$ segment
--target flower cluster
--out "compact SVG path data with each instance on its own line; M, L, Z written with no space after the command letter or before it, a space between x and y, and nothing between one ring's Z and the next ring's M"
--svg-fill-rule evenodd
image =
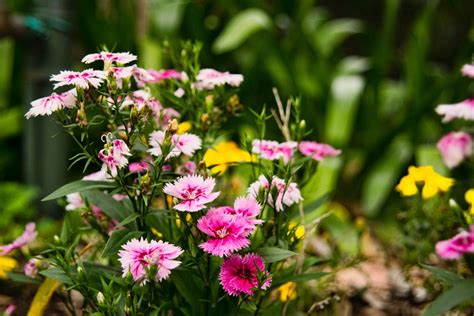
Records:
M257 181L253 182L250 186L248 190L248 195L256 199L261 196L266 197L266 202L273 207L278 211L282 211L284 208L283 204L289 207L293 205L293 204L301 202L303 199L296 183L291 183L287 184L284 180L274 176L270 182L264 175L260 175Z

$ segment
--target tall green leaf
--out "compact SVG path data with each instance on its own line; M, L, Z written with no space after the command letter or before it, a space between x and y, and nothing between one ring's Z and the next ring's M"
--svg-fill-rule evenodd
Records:
M268 263L280 261L296 255L296 253L291 251L275 247L264 247L256 250L257 253L263 257L266 263Z
M460 281L454 285L451 289L441 294L428 308L421 316L438 316L444 313L461 304L469 301L474 299L474 279Z
M42 201L47 201L56 199L67 195L72 193L83 192L88 190L97 189L111 189L115 188L115 183L108 181L95 181L83 180L79 180L67 184L61 187L42 199Z
M123 221L133 213L133 211L125 206L125 204L117 201L111 196L97 190L91 190L82 193L85 198L92 204L100 208L104 213L110 217L119 221Z
M124 244L130 240L134 238L138 238L142 236L144 232L138 231L118 230L113 232L106 244L104 249L102 253L102 257L108 257L114 255L116 255L122 246Z

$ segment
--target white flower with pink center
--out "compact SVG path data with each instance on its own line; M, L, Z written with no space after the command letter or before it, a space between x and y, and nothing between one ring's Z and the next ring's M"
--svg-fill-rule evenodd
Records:
M132 276L134 281L138 282L142 285L149 281L149 276L147 271L154 267L157 272L153 279L156 281L161 281L168 278L172 270L178 267L182 263L175 259L184 252L181 248L166 242L153 240L149 241L142 238L140 240L136 239L133 239L124 244L118 254L122 269L123 277L125 277L130 273Z
M127 156L131 156L131 153L126 143L122 140L117 139L112 141L112 143L107 143L104 147L99 153L99 157L103 163L102 170L104 171L109 170L112 176L113 177L117 176L118 170L124 168L128 163Z
M341 150L335 148L327 144L314 142L315 141L302 141L299 145L299 150L302 155L309 156L315 160L322 161L326 157L333 157L341 155Z
M219 196L220 192L212 192L216 184L214 179L210 177L205 180L202 176L194 175L189 175L179 178L172 183L166 184L163 190L164 193L176 198L179 202L172 207L179 211L196 212L202 209L206 208L206 204L212 202Z
M25 115L26 118L34 117L39 116L50 115L55 112L64 108L70 108L74 106L76 102L76 92L74 88L70 90L59 94L54 93L50 96L38 99L31 102L32 107Z
M128 52L115 53L109 52L103 52L105 51L98 53L94 53L86 55L82 60L82 62L88 64L93 62L99 60L103 61L105 65L111 65L112 63L125 64L129 63L136 60L137 58L138 57Z
M252 141L252 152L258 154L262 158L269 160L276 160L283 159L284 163L286 164L290 161L293 156L297 143L293 141L289 141L281 143L274 141L256 139Z
M455 104L447 104L437 105L436 110L437 114L443 116L443 122L446 123L458 118L470 121L474 120L474 97Z
M62 86L74 85L83 89L87 89L91 86L95 88L99 87L106 77L106 73L104 71L94 70L91 68L81 72L69 71L62 71L56 75L52 75L50 81L57 82L54 86L54 90L55 89Z
M296 183L290 183L287 185L285 181L275 176L274 176L270 185L269 181L262 175L260 175L257 181L253 182L248 189L248 193L251 198L257 199L261 193L264 197L268 196L267 202L270 206L275 208L275 210L280 211L284 210L284 204L288 207L292 206L293 204L301 202L303 199ZM276 189L276 197L272 196L273 189Z
M217 86L221 86L227 84L234 87L238 87L244 81L243 75L239 74L232 74L228 72L220 72L216 70L212 69L201 69L196 78L197 82L195 82L192 86L198 90L209 90L213 89Z
M201 148L202 142L200 138L196 135L189 133L185 133L180 135L176 134L172 135L171 140L171 149L166 158L166 160L183 154L187 156L192 156L196 150L198 150ZM165 135L165 131L155 131L150 134L149 143L151 148L147 151L154 156L158 156L162 155L162 146L164 139Z
M149 75L154 78L149 82L158 82L163 81L169 79L174 79L181 80L186 77L188 77L184 74L174 69L170 69L157 71L153 69L148 69L148 71Z
M463 160L469 157L472 153L472 140L471 136L467 133L463 132L450 132L441 138L437 144L437 147L441 154L445 165L449 168L453 168L461 164Z
M461 70L462 75L472 78L474 78L474 65L470 64L464 64Z

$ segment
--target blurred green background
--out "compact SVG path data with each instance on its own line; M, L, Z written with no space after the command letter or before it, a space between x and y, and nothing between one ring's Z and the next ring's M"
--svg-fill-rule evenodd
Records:
M0 0L0 179L0 229L11 228L11 221L23 222L27 218L49 216L60 217L62 213L55 204L37 203L38 199L79 174L67 173L68 159L73 150L52 121L47 119L24 120L23 116L32 100L51 93L49 75L64 69L79 68L82 55L100 50L103 45L115 51L129 51L138 54L140 66L160 69L173 66L161 49L163 41L196 40L203 42L202 66L244 74L245 79L239 96L246 107L260 108L263 104L274 105L271 87L278 87L281 97L301 96L307 125L312 131L311 138L330 143L344 150L343 157L322 164L305 192L305 203L318 206L314 215L325 211L329 207L310 203L328 192L347 211L347 216L329 218L330 230L343 230L346 236L355 236L354 219L362 215L376 223L382 223L386 234L400 203L394 187L409 164L433 164L439 172L446 173L435 147L436 140L453 126L443 126L433 109L439 103L453 103L469 97L474 85L459 73L460 66L471 61L474 50L474 0L402 0L325 1L252 1L108 0L54 1ZM236 131L249 131L252 127L249 115L230 123ZM349 242L341 247L349 252L356 252L357 244ZM274 126L267 138L279 137ZM465 171L462 167L455 171L461 179Z

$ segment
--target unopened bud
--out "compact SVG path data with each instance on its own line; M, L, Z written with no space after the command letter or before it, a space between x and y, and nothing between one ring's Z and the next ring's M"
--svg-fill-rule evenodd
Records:
M54 235L53 239L55 244L61 244L61 241L58 235Z
M176 134L179 128L179 125L176 119L171 119L173 120L170 120L167 127L166 132L172 135Z
M208 97L207 95L205 99L205 103L207 110L207 112L210 112L212 109L214 105L214 96L212 95L208 95Z
M76 115L76 121L78 124L78 125L82 127L87 126L88 122L87 120L87 116L84 107L84 103L83 105L82 101Z
M103 304L105 299L105 298L102 292L98 292L97 295L97 301L99 304Z

